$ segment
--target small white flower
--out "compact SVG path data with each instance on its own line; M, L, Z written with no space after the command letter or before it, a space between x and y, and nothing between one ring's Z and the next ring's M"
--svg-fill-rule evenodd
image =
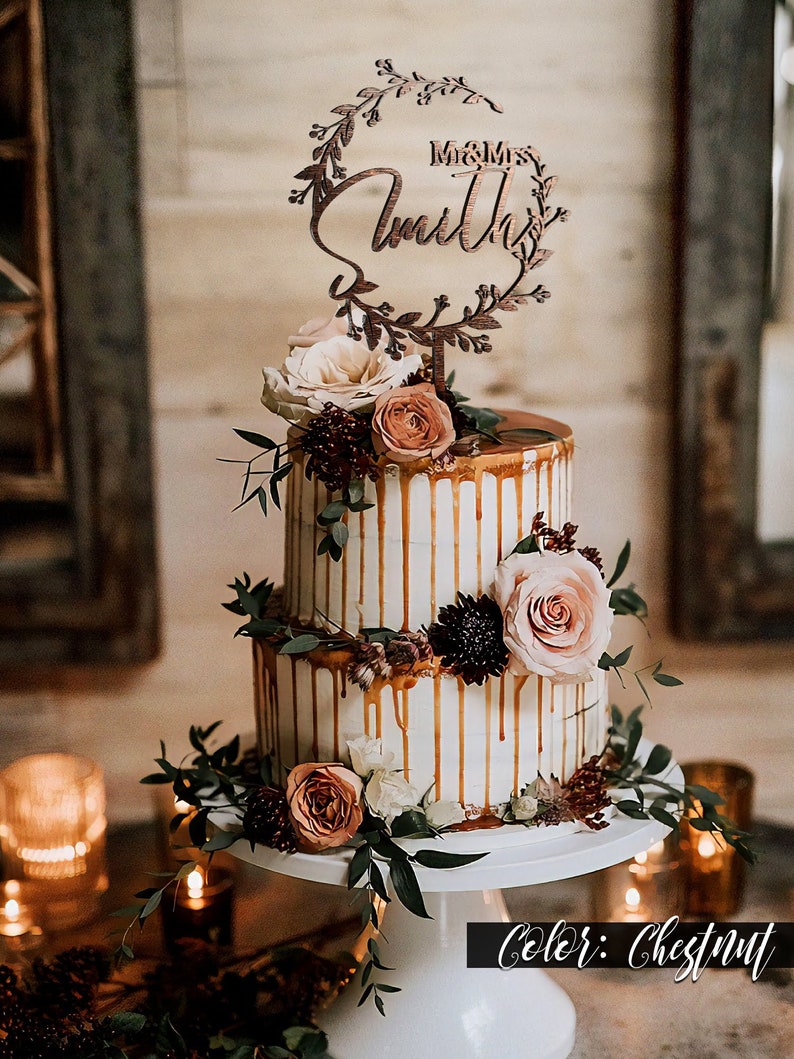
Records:
M419 807L419 797L415 789L395 770L379 769L374 771L365 788L365 797L368 805L373 814L382 818L389 824L406 809Z
M425 809L426 818L429 825L437 830L462 822L466 819L465 812L459 802L450 800L439 800L428 804Z
M372 739L364 734L355 739L347 741L353 771L364 779L375 770L385 770L389 768L394 758L394 754L390 751L382 752L382 739Z
M511 798L511 810L515 820L522 821L529 821L533 819L537 813L538 807L538 800L530 795L525 794L518 797Z

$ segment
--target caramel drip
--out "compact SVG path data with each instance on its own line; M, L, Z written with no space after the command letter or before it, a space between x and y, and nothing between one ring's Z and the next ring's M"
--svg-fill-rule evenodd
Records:
M403 580L403 620L402 629L407 631L410 627L409 603L410 585L410 494L411 478L406 475L400 475L401 503L401 513Z
M475 513L477 541L477 592L478 598L482 591L482 517L483 513L482 506L482 483L483 477L482 470L478 467L475 472L475 502L476 508Z
M501 475L496 478L496 509L497 531L497 561L501 562L503 556L502 547L503 549L502 533L503 523L502 525L503 515L503 495L504 479Z
M275 754L276 760L280 762L282 760L281 749L281 734L278 722L279 713L278 708L278 684L276 670L271 674L269 674L270 688L270 703L273 737L271 741L275 743Z
M297 658L289 655L291 667L291 688L293 708L293 733L294 743L293 764L297 764L300 760L298 737L298 705L297 682Z
M553 482L554 460L547 460L544 464L546 469L547 481L547 498L548 504L547 509L549 512L549 519L554 521L549 523L556 526L561 524L559 516L561 512L553 513L552 509L553 495Z
M485 768L484 801L486 808L490 802L491 747L492 697L493 682L491 678L485 680Z
M554 728L553 718L555 711L555 686L552 682L549 687L549 706L550 722L548 728L550 746L549 761L554 762L555 733Z
M515 479L516 506L517 518L517 541L523 540L524 534L523 496L523 477L520 473Z
M441 790L441 675L437 672L433 676L434 686L434 777L435 781L434 792L434 799L442 798Z
M454 585L455 599L460 587L460 480L454 478L451 482L452 487L453 505L454 571Z
M378 528L378 580L379 602L379 621L381 628L385 622L385 594L384 590L385 574L385 480L382 476L376 483L377 516Z
M318 560L317 549L319 542L318 537L319 529L314 521L314 516L313 514L312 561L311 588L311 608L313 612L317 602L317 564ZM313 482L313 512L318 512L319 492L319 481L316 477Z
M500 817L490 814L484 814L484 815L465 820L449 827L450 832L465 832L484 829L490 829L504 826L504 822Z
M459 749L459 795L458 799L462 804L464 801L465 743L465 686L461 678L457 676L458 690L458 735Z
M341 567L341 624L345 629L347 626L347 605L348 601L347 597L348 587L348 560L349 548L345 546L342 550ZM347 527L349 520L349 513L345 512L342 519L342 523Z
M577 736L576 767L579 768L583 764L585 748L585 716L584 709L585 687L583 684L576 684L576 728Z
M436 527L437 518L436 497L436 478L432 476L429 479L430 503L430 614L431 620L435 620L436 614Z
M540 756L543 751L543 678L540 676L537 677L537 749L540 765Z
M325 557L325 597L324 614L328 615L330 612L330 594L331 566L332 562L330 554L326 552ZM330 490L326 490L326 504L330 504L332 499L333 494ZM344 617L343 624L344 626Z
M264 719L262 715L262 697L260 687L262 664L261 658L262 648L258 640L252 640L253 677L255 708L256 736L258 749L263 756L266 752L266 742L264 730Z
M513 712L514 746L514 769L513 790L517 795L519 792L520 744L520 701L522 689L528 678L525 676L514 677Z
M365 579L365 511L359 512L359 584L358 603L359 607L363 607L364 601Z
M405 778L408 779L409 769L408 711L408 691L406 687L399 688L397 684L392 684L393 705L395 722L402 732L403 766ZM402 709L400 705L400 698L402 702Z
M259 708L265 719L265 724L266 754L271 754L273 742L271 732L272 719L270 705L270 681L269 674L266 669L263 669L261 675L260 705Z
M318 706L317 683L317 668L312 664L311 669L312 718L312 759L316 761L319 755L318 736Z
M304 490L303 475L296 467L290 477L295 479L295 495L297 499L297 517L295 521L295 555L297 560L295 564L295 594L292 600L292 617L301 613L301 592L303 588L301 584L301 569L303 565L301 553L301 529L303 525L303 496Z
M540 460L536 459L533 466L534 471L535 489L535 512L542 510L540 505L541 483L541 470L543 465ZM552 515L551 511L545 511L546 521L551 524L553 523Z
M348 669L347 665L342 668L341 673L341 689L340 694L342 699L345 699L347 696L347 689Z
M503 673L499 679L500 686L499 689L499 738L500 742L504 742L506 737L505 732L505 674Z
M335 667L331 669L332 683L333 732L333 760L339 760L339 670Z
M569 719L566 711L567 707L568 696L565 688L562 688L563 696L562 721L562 753L560 774L564 782L567 772L567 757L568 727Z

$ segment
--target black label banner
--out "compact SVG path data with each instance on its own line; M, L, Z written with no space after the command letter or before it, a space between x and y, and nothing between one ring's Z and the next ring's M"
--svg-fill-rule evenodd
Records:
M748 969L754 981L767 968L794 968L794 923L744 923L682 922L675 916L663 923L544 922L540 923L468 923L467 962L468 967L519 968L523 967L564 968L669 968L675 971L675 981L696 980L705 968Z

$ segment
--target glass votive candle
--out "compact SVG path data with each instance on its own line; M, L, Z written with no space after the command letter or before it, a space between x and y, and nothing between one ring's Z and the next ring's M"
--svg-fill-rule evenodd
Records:
M107 888L105 849L106 824L104 782L99 766L85 758L64 754L51 753L34 755L20 759L0 773L0 796L2 800L3 840L6 874L20 881L24 887L26 901L47 930L69 929L95 919L99 912L99 897Z
M672 835L657 843L648 850L638 853L632 860L614 865L591 876L591 899L593 919L597 922L643 922L662 921L683 911L683 881L678 854L677 836Z
M42 936L41 928L34 924L30 909L22 901L21 887L18 880L8 880L0 890L0 962L10 967L19 974L24 972L31 959L40 947Z
M681 850L687 878L686 914L694 918L724 919L738 911L743 898L745 879L745 863L741 856L715 833L700 831L688 825L687 818L697 814L689 812L681 823ZM703 786L718 793L724 800L724 804L717 807L719 814L732 820L740 830L747 831L751 826L754 776L750 771L738 764L710 760L681 765L686 783Z
M185 879L180 881L174 894L167 892L161 904L163 927L166 945L173 954L178 948L178 941L189 938L198 939L215 946L230 946L232 941L232 925L234 889L232 876L225 870L212 864L207 866L198 866Z

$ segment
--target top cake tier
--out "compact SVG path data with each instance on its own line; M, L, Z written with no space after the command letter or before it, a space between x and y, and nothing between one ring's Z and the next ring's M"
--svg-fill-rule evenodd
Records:
M440 607L456 602L457 592L476 594L489 590L496 565L529 532L534 515L542 510L549 525L561 526L569 517L573 439L569 427L552 419L520 412L506 412L494 432L500 444L481 438L473 453L470 438L452 448L449 462L441 466L426 458L407 464L388 464L378 483L367 483L366 499L375 503L369 510L344 515L350 536L338 563L316 551L325 530L317 524L317 516L334 497L317 479L306 480L301 450L295 452L296 471L291 474L285 508L285 613L290 619L309 626L330 624L356 634L363 628L419 629L432 621Z

